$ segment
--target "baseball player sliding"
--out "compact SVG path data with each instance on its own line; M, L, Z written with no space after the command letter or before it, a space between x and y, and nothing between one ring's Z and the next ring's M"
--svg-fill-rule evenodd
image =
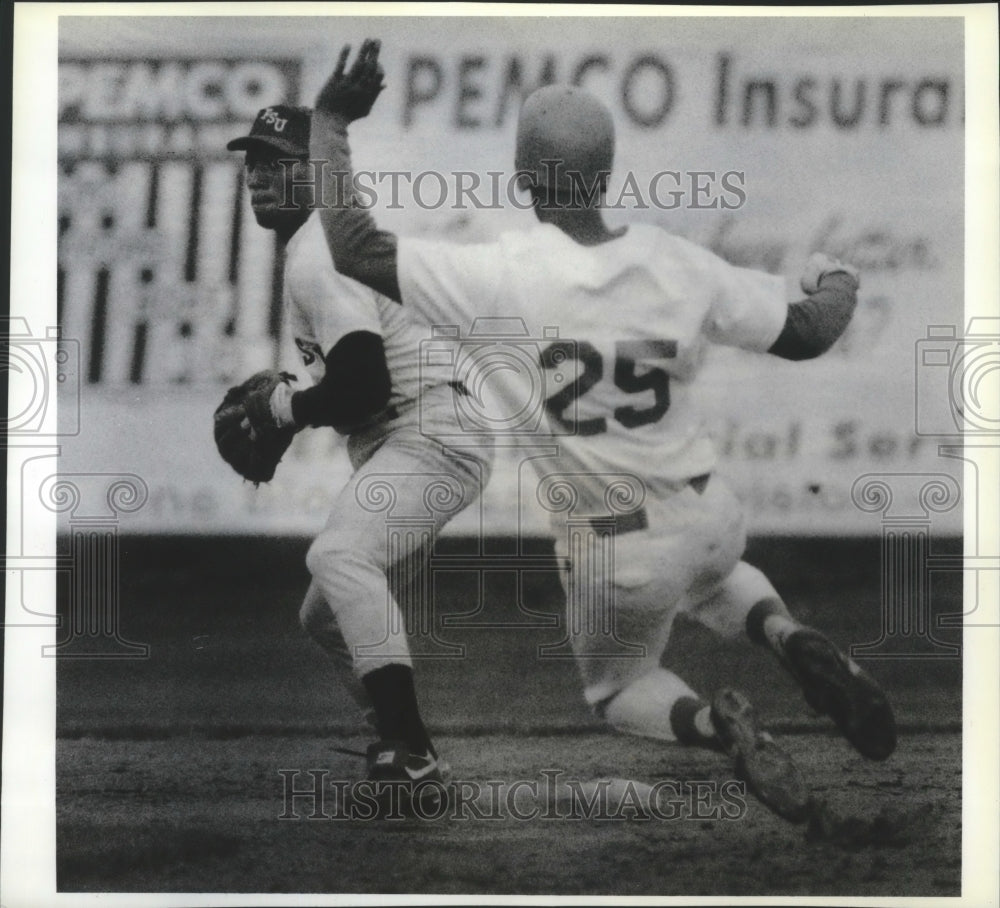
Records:
M661 663L675 615L683 611L721 634L744 634L773 653L800 686L809 705L830 717L850 743L867 758L883 761L897 745L893 712L879 685L820 633L797 622L764 574L743 561L745 522L736 498L715 471L716 456L694 398L707 345L717 343L794 360L818 357L836 341L852 318L859 281L853 268L815 254L800 281L806 297L789 304L780 277L731 266L710 252L654 226L637 224L611 231L603 219L604 188L613 162L614 126L610 112L588 93L566 86L547 86L528 97L519 116L516 162L539 223L532 229L485 244L464 246L400 237L378 229L368 211L351 203L348 124L368 114L383 86L378 41L366 41L349 70L347 47L316 101L310 157L323 162L326 207L318 212L336 269L434 322L468 327L475 316L519 316L542 337L542 326L557 326L559 340L541 352L539 367L548 373L574 359L573 381L556 384L545 404L554 457L537 459L540 499L548 495L556 514L557 552L566 560L567 622L589 705L614 728L634 735L728 750L751 791L778 813L797 821L807 815L807 790L791 758L756 724L752 705L737 691L721 690L708 703ZM572 534L564 509L573 511ZM511 400L520 399L511 379Z
M245 151L246 183L257 224L275 232L284 251L284 301L291 331L313 385L296 391L286 375L267 371L231 393L215 419L221 454L248 479L267 481L295 433L306 427L330 426L345 436L355 473L336 498L326 526L308 550L306 561L313 578L300 612L303 626L332 657L340 679L371 718L381 739L368 749L368 779L398 782L441 780L438 758L419 714L406 629L397 600L445 523L480 495L492 465L492 439L470 439L460 453L437 442L435 429L454 437L452 396L459 392L449 370L421 368L418 355L422 334L402 307L335 271L317 218L311 216L308 158L311 110L277 105L260 111L248 135L230 141L228 149ZM429 533L387 534L387 503L395 516L433 520ZM417 600L413 607L426 610L431 604Z

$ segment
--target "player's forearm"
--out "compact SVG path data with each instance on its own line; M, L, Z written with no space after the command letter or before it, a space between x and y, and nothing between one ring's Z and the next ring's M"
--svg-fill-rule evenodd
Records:
M801 301L790 304L782 332L768 352L779 357L796 361L816 358L829 350L845 331L853 315L857 301L856 283L849 275L837 272L824 276L819 289Z
M358 331L344 336L325 356L326 369L323 379L315 386L293 393L290 397L290 414L296 426L331 426L335 428L347 427L366 422L383 410L388 403L391 392L391 381L382 338L375 333Z
M311 158L321 170L322 192L318 200L320 221L337 271L366 285L397 302L401 301L397 272L397 240L393 233L379 230L371 214L359 205L353 190L353 176L347 130L347 120L342 116L317 110L313 117L310 147Z

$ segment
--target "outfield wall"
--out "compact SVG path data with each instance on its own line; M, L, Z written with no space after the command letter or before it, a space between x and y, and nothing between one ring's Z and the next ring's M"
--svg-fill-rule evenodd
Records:
M308 638L298 621L298 608L310 580L304 562L309 539L192 538L132 537L123 544L118 593L121 639L149 648L142 658L65 658L58 660L58 736L172 734L179 728L214 735L251 730L318 730L333 725L360 727L356 706L338 691L326 654ZM595 723L580 694L577 665L558 650L567 632L563 593L549 544L535 542L526 549L534 564L518 572L503 555L483 556L471 539L450 539L440 544L433 564L434 600L421 615L410 640L427 720L456 734L498 725L509 731L528 728L578 729ZM882 629L880 544L875 539L821 540L774 537L751 539L746 558L766 573L800 618L856 652L891 693L899 724L909 730L959 726L962 714L962 627L947 621L962 611L962 579L959 573L938 574L929 588L929 616L936 647L915 634L892 641L893 653L911 658L884 658L889 646L872 649ZM673 629L666 662L697 691L735 684L750 697L760 715L786 726L825 728L805 712L800 695L777 662L745 640L723 640L694 622L680 619ZM107 639L71 637L72 605L67 582L56 599L64 624L51 635L66 656L103 644L102 653L130 654ZM962 553L959 540L935 540L941 553Z
M71 364L60 390L60 418L76 428L60 440L62 473L135 474L148 492L145 504L122 518L122 529L139 533L312 533L322 525L330 496L348 474L342 443L332 432L300 434L270 488L243 485L215 454L209 417L226 387L265 365L299 369L281 323L274 241L249 216L240 184L240 157L224 151L225 141L245 132L257 108L273 103L310 103L343 42L381 36L388 86L371 117L351 130L356 167L369 171L379 220L392 229L479 241L531 218L491 191L510 173L517 104L522 93L542 81L576 81L601 96L613 109L619 133L610 222L651 221L703 243L734 263L797 276L808 254L818 248L856 263L863 274L859 311L845 338L823 360L798 365L717 350L710 361L705 400L726 473L745 499L753 534L878 534L885 514L866 497L867 477L934 475L961 479L961 461L938 448L960 430L949 404L962 384L954 365L978 345L963 339L964 83L962 20L600 19L101 19L65 17L60 30L58 309ZM460 516L452 532L539 533L545 524L518 483L518 454L503 458L480 510ZM936 532L961 532L961 508L951 491L944 506L930 509ZM387 173L443 174L394 184Z

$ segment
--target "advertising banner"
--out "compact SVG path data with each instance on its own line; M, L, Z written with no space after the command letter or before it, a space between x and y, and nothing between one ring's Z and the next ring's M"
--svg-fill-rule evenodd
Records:
M716 18L482 19L475 25L455 19L63 18L59 65L58 320L64 342L77 345L78 373L62 393L67 415L78 403L79 431L65 438L60 461L69 472L120 470L143 478L150 497L121 527L139 533L314 533L349 471L343 441L330 430L300 433L272 485L258 489L242 483L215 453L210 416L225 390L259 368L278 366L304 374L281 317L281 263L272 233L258 228L247 203L240 155L225 150L227 140L245 134L258 110L274 104L311 103L343 44L380 36L388 86L369 118L351 128L355 167L381 226L401 232L479 242L533 220L512 180L514 137L519 102L533 87L558 80L584 86L609 104L617 127L615 167L608 190L608 224L654 223L703 245L734 264L786 275L789 299L802 298L797 279L810 252L821 250L861 269L860 306L845 336L822 359L798 364L719 348L710 357L704 405L725 474L746 503L752 534L876 534L881 516L864 503L866 477L925 474L955 484L963 474L955 443L972 414L954 409L969 362L995 342L995 324L966 325L964 314L964 81L962 20ZM544 516L519 503L519 454L503 454L479 515L463 514L448 531L473 533L482 519L494 533L544 532ZM934 516L936 528L960 533L963 515L956 499Z

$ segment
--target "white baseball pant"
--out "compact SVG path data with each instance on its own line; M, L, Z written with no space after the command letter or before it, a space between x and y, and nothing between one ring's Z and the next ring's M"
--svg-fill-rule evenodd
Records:
M433 602L429 585L418 583L435 539L452 518L479 498L491 474L493 447L488 436L455 436L455 391L450 386L438 386L425 393L423 401L396 419L350 436L347 447L355 472L336 498L325 527L310 547L305 561L313 578L300 611L301 623L333 659L341 680L361 707L369 707L360 676L390 663L412 664L407 634L434 627ZM405 596L405 615L398 602Z
M622 731L668 740L675 738L669 722L669 707L680 696L697 696L680 678L659 666L677 613L683 612L723 636L735 637L745 632L746 615L757 602L778 595L763 573L741 560L746 541L744 516L738 500L723 480L714 474L700 493L692 484L664 498L646 497L644 528L602 537L598 531L587 541L557 533L556 551L568 568L561 574L567 595L567 628L582 678L586 701Z

